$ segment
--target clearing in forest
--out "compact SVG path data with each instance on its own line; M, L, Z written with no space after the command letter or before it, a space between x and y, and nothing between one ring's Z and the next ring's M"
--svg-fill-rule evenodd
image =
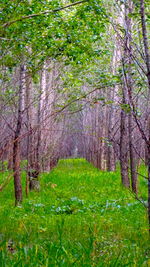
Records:
M142 204L137 200L133 196L127 189L122 188L120 180L119 170L115 172L104 172L95 168L84 159L68 159L66 160L60 160L58 166L49 173L41 174L40 180L41 188L41 192L31 192L29 198L24 198L22 206L14 208L13 180L0 195L0 266L35 266L95 266L149 266L148 227L146 214L146 210ZM146 185L145 181L141 180L140 185L141 190L140 194L146 199ZM23 182L25 188L25 174L23 173ZM4 173L1 179L4 179Z

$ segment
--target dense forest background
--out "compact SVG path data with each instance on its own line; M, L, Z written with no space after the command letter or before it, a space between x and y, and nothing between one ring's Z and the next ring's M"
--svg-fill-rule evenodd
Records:
M57 0L2 0L0 6L0 159L0 266L46 266L108 266L112 267L131 266L149 266L149 249L148 245L150 226L150 49L149 45L150 31L150 7L149 0L86 0L81 1Z
M22 193L21 174L22 170L26 172L26 195L33 189L39 190L39 174L53 169L61 158L84 158L93 164L96 168L110 172L114 172L119 163L121 175L121 183L131 191L136 199L148 208L148 218L150 224L150 50L149 46L150 28L150 6L148 0L101 0L69 1L29 0L17 1L2 0L0 10L1 49L0 64L1 71L0 78L0 167L2 173L9 169L8 175L0 186L0 191L5 190L13 175L14 179L15 201L16 206L22 202ZM141 198L138 178L139 174L146 183L148 190L148 204ZM140 165L145 165L147 169L147 174L140 172Z

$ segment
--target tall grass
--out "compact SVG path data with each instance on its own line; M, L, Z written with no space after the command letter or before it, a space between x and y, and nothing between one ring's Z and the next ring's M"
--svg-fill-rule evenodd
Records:
M132 194L121 186L120 179L119 168L115 173L101 172L83 159L69 159L59 161L57 168L50 172L42 174L40 178L41 186L41 192L31 192L29 197L24 199L22 206L14 208L13 180L0 195L0 266L81 266L149 266L149 243L147 217L146 210L140 201L136 200ZM143 178L139 178L139 197L145 200L147 196L146 189L147 186ZM5 178L6 172L1 175L1 181ZM22 178L24 187L25 181L25 173ZM142 168L142 173L146 170Z

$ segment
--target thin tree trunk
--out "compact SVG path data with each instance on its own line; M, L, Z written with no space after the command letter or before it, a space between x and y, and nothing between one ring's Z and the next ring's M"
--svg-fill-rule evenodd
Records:
M129 116L129 120L128 124L129 128L129 147L130 161L130 165L131 181L132 190L137 196L138 191L137 186L137 174L136 157L135 152L133 146L134 141L133 136L133 122L132 115L130 112Z
M146 25L145 10L145 2L144 0L140 0L140 8L141 20L142 30L143 40L145 55L145 60L147 71L147 78L149 91L148 96L148 104L149 106L150 98L150 54L148 41L148 37ZM149 229L149 233L150 231L150 116L148 116L148 140L147 144L148 158L148 211ZM148 111L149 113L149 110Z
M18 111L17 126L15 132L13 148L13 162L14 180L15 198L15 205L17 205L22 202L22 192L21 177L20 162L21 164L20 145L20 140L22 123L23 103L23 99L24 87L23 83L24 77L24 65L21 65L20 68L20 72L19 87L19 91L18 96L19 94L18 107Z
M107 127L107 137L108 141L107 148L107 155L106 159L107 165L107 171L115 171L116 167L115 156L114 150L114 146L111 142L112 132L113 124L114 114L113 105L111 105L107 107L107 123L106 121ZM108 92L108 99L109 99L114 101L114 89L112 95L110 90L110 92Z
M13 168L13 141L12 139L9 143L8 150L8 165L7 166L8 170L12 170Z
M149 233L150 231L150 145L149 145L148 156L148 214L149 228ZM149 125L149 144L150 144L150 123Z
M128 126L128 118L127 109L128 105L127 96L127 88L125 83L125 79L123 80L122 91L122 108L121 113L120 132L120 157L121 175L122 183L125 187L129 188L130 187L129 172L128 174L129 168L129 162L128 153L129 145ZM126 39L125 37L124 51L123 60L122 58L123 66L124 66L127 51L126 50Z
M38 106L37 121L38 128L37 133L37 139L36 154L36 169L39 174L40 170L40 157L41 159L40 155L41 139L41 124L42 120L41 122L42 111L41 113L42 109L42 105L43 89L43 71L42 69L41 78L40 86L39 101Z
M27 162L26 179L26 196L28 195L29 191L29 185L30 179L29 175L30 171L33 167L33 152L32 135L32 131L31 127L32 119L32 109L31 111L32 106L31 102L32 96L31 92L32 90L32 79L30 74L27 70L26 75L26 110L27 108L26 116L26 120L27 120L26 124L28 133L27 138Z
M127 125L127 115L126 113L122 108L121 113L121 117L120 134L120 157L121 175L122 183L125 187L129 188L130 186L130 184L128 172L128 142ZM124 104L126 103L125 100L124 96L123 95L123 100L122 104Z
M40 154L41 152L41 126L42 122L41 118L43 114L42 111L43 105L42 105L43 103L45 84L44 85L45 79L45 70L42 70L41 72L41 76L39 92L38 108L37 113L37 127L38 125L37 132L37 141L35 151L35 161L33 165L34 165L33 168L34 166L33 170L29 171L29 188L30 190L34 190L39 191L40 189L40 184L38 180L38 177L41 170L41 158L42 158Z
M132 191L136 194L137 194L137 173L136 160L136 156L133 145L134 144L133 129L133 123L132 112L133 94L132 78L131 74L132 70L131 68L132 60L132 55L131 57L132 52L131 39L131 34L132 22L130 17L129 16L132 12L132 4L131 0L128 0L127 4L125 7L125 22L126 28L125 47L125 57L127 54L126 63L126 68L127 70L125 74L125 82L128 93L128 97L130 108L131 109L128 117L128 121L129 141L129 149L130 165L131 183L132 187Z

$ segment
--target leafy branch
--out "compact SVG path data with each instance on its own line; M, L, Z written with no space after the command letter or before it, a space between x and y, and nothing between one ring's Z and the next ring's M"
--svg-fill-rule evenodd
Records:
M2 27L6 28L15 23L21 21L32 18L40 16L45 15L52 13L55 13L69 8L83 3L88 2L88 0L83 0L81 1L80 1L70 4L66 6L62 7L52 10L50 10L38 13L25 16L23 16L17 19L11 21L4 24L3 25Z

